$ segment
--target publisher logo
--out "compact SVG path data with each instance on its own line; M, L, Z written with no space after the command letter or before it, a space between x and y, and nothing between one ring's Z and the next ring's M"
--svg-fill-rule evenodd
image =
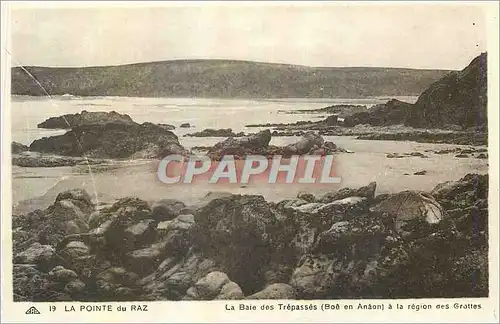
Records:
M25 313L25 314L29 315L33 315L37 314L35 315L41 314L36 307L33 306L29 308Z

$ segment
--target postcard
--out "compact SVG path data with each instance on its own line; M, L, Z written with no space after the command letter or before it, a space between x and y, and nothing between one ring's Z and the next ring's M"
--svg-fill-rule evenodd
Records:
M309 1L218 2L76 1L38 2L2 1L1 171L2 323L261 323L406 322L449 323L498 322L498 172L499 2Z

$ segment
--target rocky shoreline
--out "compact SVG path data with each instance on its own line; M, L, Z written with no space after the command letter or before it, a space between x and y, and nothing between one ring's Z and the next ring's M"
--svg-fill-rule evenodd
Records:
M273 136L299 136L306 131L318 131L321 136L358 136L357 139L374 140L411 141L426 143L444 143L462 145L487 145L488 141L487 102L487 54L483 53L477 57L462 71L452 72L429 86L419 97L416 103L412 104L393 99L365 110L362 106L348 107L339 106L336 112L321 121L301 121L289 124L281 123L252 124L245 127L267 127L271 128ZM336 106L316 110L308 112L312 113L320 111L331 112ZM296 113L305 113L304 109Z
M127 115L117 115L112 113L82 113L82 116L87 116L84 123L80 114L73 115L73 121L78 123L63 135L45 137L34 141L28 146L13 141L11 146L12 156L12 164L21 167L48 167L71 166L82 164L97 164L102 163L104 159L120 160L125 159L160 159L172 154L185 156L192 154L192 150L185 149L180 143L177 136L170 130L169 125L147 123L137 124ZM303 132L302 136L296 143L282 147L269 145L273 134L268 130L250 134L235 133L230 129L206 129L200 132L186 135L196 137L226 137L226 139L206 149L206 154L213 160L219 161L224 155L232 155L237 159L242 159L248 155L262 155L271 158L275 155L282 155L286 158L292 155L314 154L322 156L335 153L348 151L338 147L334 143L326 141L319 135L314 132ZM49 118L46 122L52 120L66 120L71 117L67 115L53 119ZM121 119L126 118L127 122L115 119Z
M394 124L383 126L374 126L367 124L358 124L352 127L341 126L336 123L333 125L329 125L328 119L316 122L309 121L305 121L289 124L261 124L245 125L250 128L265 127L271 128L271 135L275 137L284 136L302 136L307 132L313 131L323 136L353 136L361 140L380 140L403 141L412 141L422 143L436 143L460 145L466 145L483 146L488 144L488 133L484 130L478 130L474 128L465 130L441 129L422 129L405 126L401 124Z
M158 300L388 298L435 298L488 297L488 175L470 174L459 180L440 184L432 192L405 191L392 194L376 195L376 182L358 189L345 188L317 197L309 193L275 203L256 195L212 194L194 206L187 206L181 201L166 199L150 204L135 197L126 197L106 206L95 206L87 192L77 189L60 193L49 208L12 217L14 264L14 301L121 301Z

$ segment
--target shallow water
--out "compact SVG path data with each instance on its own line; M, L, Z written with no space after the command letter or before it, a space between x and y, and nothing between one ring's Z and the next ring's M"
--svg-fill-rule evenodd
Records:
M18 212L25 212L37 208L44 208L51 204L59 192L72 188L84 188L99 202L109 202L125 196L135 196L147 200L174 198L193 204L210 191L227 191L244 194L261 194L271 201L294 197L301 191L320 193L345 186L356 187L365 185L372 181L377 181L377 193L395 192L408 189L430 190L438 183L450 180L456 180L468 173L486 173L488 169L487 160L471 158L457 158L452 154L440 155L424 151L458 147L454 145L406 142L357 140L353 137L328 136L324 138L354 152L338 154L335 161L336 172L343 178L341 184L324 186L312 185L273 185L260 183L242 188L237 184L229 187L218 185L165 185L156 178L156 162L146 161L114 162L110 165L92 166L90 174L87 166L48 168L29 168L13 167L13 202ZM277 110L308 109L320 108L334 104L364 104L369 105L385 102L387 98L355 100L307 100L303 99L262 101L250 100L125 98L90 98L64 99L16 98L12 103L13 114L12 127L13 140L28 144L34 139L66 131L37 129L35 125L49 117L78 112L84 109L88 111L115 111L128 114L137 122L151 122L172 124L177 127L174 131L179 137L181 144L188 148L195 146L210 146L224 138L201 138L183 137L182 135L207 128L231 128L235 131L254 132L259 129L243 127L247 124L266 123L287 123L302 120L317 120L314 115L288 114L278 114ZM423 152L428 158L410 157L391 159L386 157L387 153ZM283 145L295 142L297 137L276 137L270 143L274 145ZM194 128L178 128L184 122L189 122ZM427 175L417 176L412 173L426 169Z
M205 99L181 98L140 98L118 97L78 97L70 99L62 97L42 98L33 97L15 96L11 102L12 116L12 140L28 145L35 139L56 134L63 134L65 130L49 130L37 128L37 124L48 118L72 113L78 113L83 110L92 111L113 111L130 115L133 120L140 123L145 122L164 123L176 126L175 133L180 137L186 134L202 130L206 128L231 128L236 132L257 132L257 128L245 128L246 124L277 123L291 123L302 120L318 120L317 115L313 114L288 114L277 111L282 110L315 109L337 104L353 104L370 106L386 102L388 98L358 99L313 99L255 100ZM405 97L400 99L411 102L415 101L417 97ZM178 128L183 123L189 123L194 127L188 128ZM189 139L189 143L197 140ZM185 138L179 138L183 143Z

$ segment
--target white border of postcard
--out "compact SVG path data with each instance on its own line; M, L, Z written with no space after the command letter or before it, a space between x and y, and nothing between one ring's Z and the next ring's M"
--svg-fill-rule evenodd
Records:
M477 322L499 322L498 277L498 231L499 227L498 176L499 166L498 161L499 99L498 93L499 51L499 5L497 1L481 2L477 1L466 4L482 7L487 18L488 46L488 65L489 175L490 182L489 195L489 294L490 298L434 299L368 300L272 301L251 301L247 300L227 301L207 301L121 302L99 303L69 302L51 303L13 302L12 285L11 189L10 140L10 86L10 59L5 49L9 47L9 6L41 6L48 7L73 6L90 7L107 5L148 6L160 6L165 4L161 2L122 2L88 1L83 2L43 1L27 2L15 1L7 2L2 0L2 27L1 31L2 51L1 60L2 68L1 103L2 137L2 171L1 175L2 219L1 315L2 322L33 323L49 322L54 323L81 323L85 322L134 323L155 322L159 323L202 322L243 322L247 323L268 322L296 323L301 322L317 323L324 322L456 322L464 323ZM430 2L344 2L335 2L341 5L377 5L383 10L383 5L425 5ZM320 310L316 311L303 311L277 310L278 304L309 305L316 304ZM356 310L360 302L364 304L384 304L384 310ZM287 2L286 5L306 6L323 5L322 2ZM469 305L481 305L481 309L455 309L454 304ZM169 3L169 5L214 5L208 2ZM326 304L339 306L340 310L321 310ZM463 2L442 1L441 5L467 5ZM84 309L88 306L100 306L101 310L89 312ZM143 310L146 305L147 311L130 311L132 305L139 306ZM440 310L437 305L450 304L451 310ZM241 303L257 310L238 310ZM261 310L263 305L274 305L274 311ZM67 312L72 307L78 310L83 306L84 311ZM255 3L251 5L283 4L284 3ZM234 2L226 5L240 6L243 2ZM118 306L127 307L127 311L118 311ZM349 305L354 305L354 310L344 310ZM49 310L51 306L58 308L54 313ZM236 311L226 310L232 306L236 307ZM424 309L424 305L432 305L431 309ZM402 305L403 311L397 308L397 304ZM390 303L394 309L387 310Z

